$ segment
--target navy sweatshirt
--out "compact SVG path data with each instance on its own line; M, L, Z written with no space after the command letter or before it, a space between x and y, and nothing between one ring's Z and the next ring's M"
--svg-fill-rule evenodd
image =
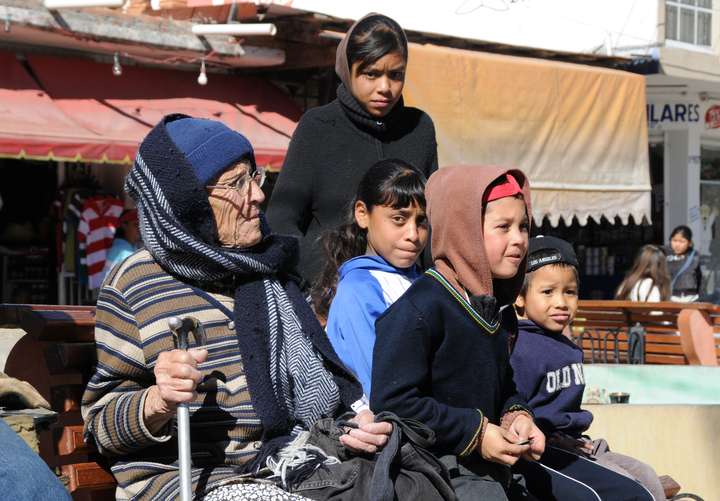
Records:
M557 432L576 438L588 429L593 419L592 412L580 409L585 385L582 365L583 351L560 332L547 331L530 320L519 320L518 337L510 362L513 368L514 380L518 390L527 400L534 413L537 426L546 434Z
M376 322L376 340L373 357L371 407L374 412L391 411L400 417L418 420L436 432L435 452L463 456L469 454L472 446L481 434L485 416L492 424L499 425L501 417L509 411L524 410L531 414L528 405L516 391L509 359L516 338L517 320L512 307L505 308L494 321L486 321L433 269L422 275Z

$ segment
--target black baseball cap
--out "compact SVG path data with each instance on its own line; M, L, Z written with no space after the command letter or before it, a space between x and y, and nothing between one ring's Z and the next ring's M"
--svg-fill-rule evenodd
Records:
M567 242L561 239L550 236L537 236L529 240L527 271L529 273L546 265L553 264L565 264L570 265L578 269L578 262L572 246Z

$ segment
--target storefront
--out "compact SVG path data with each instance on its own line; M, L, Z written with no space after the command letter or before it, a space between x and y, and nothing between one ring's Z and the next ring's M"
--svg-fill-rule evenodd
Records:
M430 114L436 125L440 166L461 163L493 164L520 168L529 176L532 192L533 234L556 235L574 244L581 264L581 297L610 298L632 261L635 251L654 237L653 222L647 125L645 115L646 98L644 77L626 72L574 64L461 50L435 46L411 44L406 84L403 95L407 104L418 107Z
M701 254L708 278L708 294L717 296L716 287L720 286L720 242L717 217L720 212L720 100L712 92L685 93L690 99L677 99L679 85L674 85L675 94L648 95L647 114L651 156L655 157L655 163L662 166L661 174L653 183L653 193L657 196L663 220L663 236L666 244L673 228L683 224L689 226L693 232L694 247ZM699 95L701 99L692 99Z
M80 274L82 257L77 257L77 238L67 231L69 225L76 224L84 202L97 196L117 199L126 209L132 206L123 189L124 179L132 164L138 145L154 125L167 113L179 113L220 121L247 136L254 146L258 164L276 171L281 167L288 144L302 111L289 96L261 77L214 74L206 86L200 86L194 73L136 66L127 66L120 77L114 76L109 66L89 61L28 55L22 61L12 53L0 52L0 166L0 195L3 201L0 211L0 290L2 302L77 304L92 301L97 293ZM72 201L79 190L85 195L83 201Z

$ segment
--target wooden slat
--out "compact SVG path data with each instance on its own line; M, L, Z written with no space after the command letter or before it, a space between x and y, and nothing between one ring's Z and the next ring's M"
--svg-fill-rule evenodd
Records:
M94 311L95 306L69 306L47 305L19 304L4 303L0 305L0 327L5 327L10 328L15 327L19 327L24 314L30 311L55 310L66 311Z
M81 402L85 387L85 385L59 385L50 388L50 399L51 409L57 412L79 412L81 409Z
M660 355L656 354L647 354L644 361L648 364L671 365L689 365L685 356Z
M92 368L95 343L57 343L47 346L43 351L48 369L51 375L78 373L88 374Z
M653 311L678 312L683 309L700 309L708 311L711 314L720 314L720 306L712 303L687 303L665 302L650 303L626 301L606 300L579 300L578 305L580 311L588 310L593 311L599 311L603 310L608 311L626 310L631 311L644 311L648 312Z
M87 342L94 342L94 329L95 323L94 310L75 311L37 310L26 312L20 323L20 327L37 340L42 341Z
M669 475L658 476L663 488L666 499L672 499L676 495L677 495L681 488L679 484L673 479Z
M612 312L603 310L598 311L590 310L579 310L576 316L576 320L580 320L585 319L618 321L625 325L627 316L622 311L616 311Z
M104 469L96 463L78 463L71 465L65 465L61 467L62 473L70 479L69 488L69 492L112 488L116 486L116 482L112 474Z
M85 444L83 437L83 426L67 426L53 429L53 433L56 450L56 454L63 456L73 454L98 452L92 447Z
M655 344L680 344L681 342L680 336L675 333L670 334L654 333L646 333L645 337L646 343Z
M587 328L593 328L607 330L617 330L623 328L627 328L627 324L623 323L607 321L599 320L587 320L582 319L573 321L573 325L574 329L580 328L580 330Z

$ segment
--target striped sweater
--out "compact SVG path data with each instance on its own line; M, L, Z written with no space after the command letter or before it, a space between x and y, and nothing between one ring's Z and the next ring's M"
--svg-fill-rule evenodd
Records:
M231 466L242 464L255 456L262 433L261 423L252 406L232 318L233 297L200 292L169 275L158 265L147 251L143 250L134 254L111 272L98 298L95 336L96 340L97 366L83 398L82 410L85 421L85 440L110 457L113 473L118 481L117 499L159 500L177 499L179 491L175 419L153 436L143 425L143 404L148 390L155 382L153 370L160 352L174 348L167 321L170 316L194 316L203 323L207 334L208 361L198 366L204 378L197 389L200 396L190 407L193 492L200 484L199 494L227 478L236 476Z

